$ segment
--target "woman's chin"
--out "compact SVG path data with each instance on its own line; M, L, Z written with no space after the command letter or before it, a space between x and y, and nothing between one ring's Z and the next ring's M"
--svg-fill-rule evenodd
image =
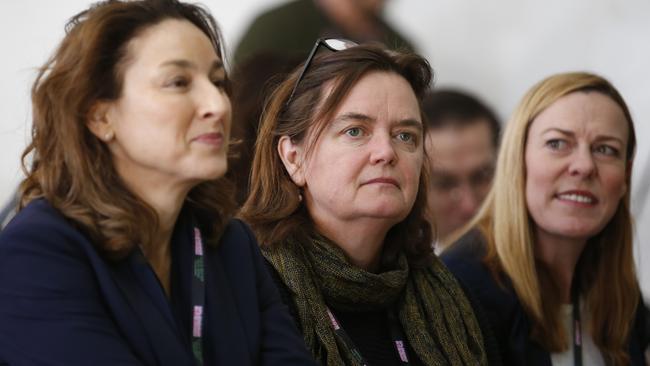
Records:
M410 208L406 208L398 206L393 204L391 205L377 205L374 207L369 208L359 216L365 216L370 218L381 219L391 222L395 224L405 219L409 212L410 212Z

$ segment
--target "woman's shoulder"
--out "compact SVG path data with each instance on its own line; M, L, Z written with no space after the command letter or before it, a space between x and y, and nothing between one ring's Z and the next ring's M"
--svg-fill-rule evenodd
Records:
M18 211L14 217L8 224L3 232L15 230L23 227L36 225L41 226L46 226L49 224L66 222L63 215L46 200L41 198L30 202L24 207Z
M296 323L299 329L299 320L298 309L293 298L291 291L282 278L275 267L273 265L268 259L264 258L264 262L267 269L273 282L278 290L283 303L288 307L290 314Z
M37 199L32 201L17 213L16 215L0 234L0 250L10 250L18 245L23 250L36 246L46 246L50 249L64 246L70 242L81 241L87 241L83 234L67 219L54 207L46 199Z
M211 252L218 258L220 264L226 272L233 274L240 278L245 277L252 276L256 273L266 271L262 261L262 256L255 236L247 224L238 219L231 219L226 225L215 250ZM247 272L251 273L244 275Z
M486 246L485 239L478 229L473 229L464 234L461 238L448 247L445 251L441 253L440 258L449 269L453 273L458 276L464 277L473 273L478 272L482 273L488 271L487 266L483 263L483 259L486 253Z
M235 218L229 220L220 239L220 246L222 250L235 251L240 251L244 250L249 251L253 248L257 248L257 241L251 229L246 223L239 219Z
M497 278L500 274L489 268L484 259L486 254L486 240L479 230L475 229L468 232L441 254L440 258L452 273L480 302L486 308L502 309L512 306L516 301L516 296L505 274Z
M479 310L480 316L483 320L481 324L489 324L491 334L496 342L497 346L492 342L490 347L497 347L501 353L499 357L506 364L514 364L511 352L512 340L524 337L528 330L525 312L522 308L507 276L490 268L484 260L487 248L486 239L479 230L474 229L463 236L441 255L441 259L463 286L471 300L475 303L474 308Z

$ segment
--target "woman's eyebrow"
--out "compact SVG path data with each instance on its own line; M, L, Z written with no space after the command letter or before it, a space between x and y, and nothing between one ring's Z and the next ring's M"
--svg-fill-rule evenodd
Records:
M194 62L184 59L171 59L173 60L168 60L161 63L161 66L171 66L188 69L198 69L198 66ZM214 60L210 67L211 72L218 71L223 68L223 62L219 60Z
M338 116L334 119L333 123L341 123L346 122L352 120L356 121L369 122L375 122L375 118L362 113L354 112L349 112ZM407 118L399 121L395 124L402 127L415 127L421 129L423 128L422 122L416 119Z
M625 144L622 138L613 135L607 134L600 134L595 137L594 141L616 141L621 144ZM550 127L543 131L542 134L545 134L549 132L557 132L570 137L575 137L575 133L573 131L559 128L555 127Z
M349 112L343 114L336 117L333 122L336 123L346 122L350 120L369 122L375 121L373 120L375 119L365 114L356 112Z

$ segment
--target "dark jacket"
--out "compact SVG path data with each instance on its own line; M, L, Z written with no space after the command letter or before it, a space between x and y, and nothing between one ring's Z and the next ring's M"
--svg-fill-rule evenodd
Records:
M168 300L155 274L138 248L125 259L117 262L109 262L99 255L90 239L77 229L45 200L36 200L21 211L0 235L0 364L19 365L191 365L195 363L190 343L192 318L190 297L192 269L192 223L183 212L179 218L172 239L171 296ZM218 247L205 250L205 284L204 355L205 365L310 365L314 364L267 272L255 240L247 226L235 220L229 223Z
M476 230L472 230L464 236L441 255L442 260L452 272L474 296L480 304L496 338L505 365L552 366L550 354L540 345L529 337L532 328L532 324L514 291L513 287L505 275L501 283L497 283L492 273L482 261L486 252L486 246L483 236ZM643 352L648 343L648 324L647 309L640 303L629 347L629 352L633 365L645 365L643 358Z

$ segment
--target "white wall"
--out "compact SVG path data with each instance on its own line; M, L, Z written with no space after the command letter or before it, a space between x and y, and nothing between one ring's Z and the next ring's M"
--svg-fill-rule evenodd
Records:
M634 211L637 215L637 245L639 268L645 293L650 295L650 249L646 243L650 237L650 198L641 196L639 188L650 185L650 130L650 23L650 2L643 0L548 0L544 1L522 0L481 1L463 0L390 0L386 12L387 18L413 40L423 54L429 58L436 72L437 86L460 86L474 91L495 107L502 118L507 117L525 91L535 82L552 73L573 70L588 70L604 75L617 86L628 102L635 120L639 142L633 182ZM27 140L30 119L29 88L37 67L42 64L63 34L63 26L68 18L92 2L83 0L50 1L45 0L4 1L0 15L0 37L3 50L0 60L0 172L0 203L8 198L21 177L18 160ZM280 0L203 0L221 24L227 45L232 50L247 24L258 10L284 2ZM640 185L642 174L648 175Z

